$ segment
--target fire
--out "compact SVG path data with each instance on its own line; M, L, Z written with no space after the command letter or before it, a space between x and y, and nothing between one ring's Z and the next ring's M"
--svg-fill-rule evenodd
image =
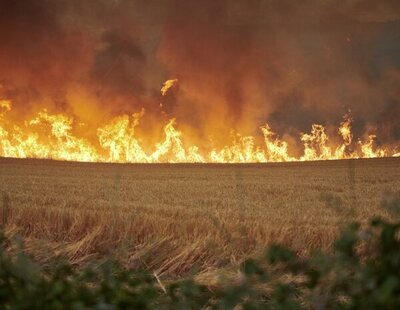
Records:
M157 163L161 162L180 163L205 163L209 162L220 163L282 162L293 161L305 161L356 158L368 158L392 156L399 156L398 151L375 146L375 134L368 134L367 139L354 141L351 128L352 120L349 116L345 116L337 131L337 138L343 142L335 145L331 140L324 125L312 124L310 133L303 133L300 137L303 147L303 154L297 157L290 154L288 142L281 139L272 130L267 123L260 128L263 139L263 146L257 145L255 136L243 136L233 131L230 138L231 143L222 147L204 151L196 145L188 145L183 132L177 129L176 121L172 118L164 126L162 140L154 145L151 151L146 151L142 144L142 139L137 133L137 129L145 112L142 108L140 112L129 115L121 115L113 118L95 132L95 140L89 139L77 134L76 128L79 127L74 118L65 114L53 114L44 109L18 126L6 116L12 111L12 103L8 100L0 100L0 156L4 157L27 158L46 158L59 160L93 162L140 163ZM166 92L172 84L167 81L164 86Z
M10 111L11 109L11 102L8 100L0 100L0 110L3 112Z
M388 155L387 153L388 151L384 149L376 148L375 151L373 146L376 135L370 134L372 135L368 135L368 140L365 142L359 141L361 148L362 153L362 157L369 158L384 157Z
M341 125L338 130L343 139L344 143L345 146L349 146L352 142L353 136L351 130L351 124L352 120L349 116L345 116L345 120L341 123Z
M310 134L302 134L301 139L304 144L304 154L300 159L306 161L309 160L318 160L333 159L331 148L327 145L328 137L323 126L317 124L313 124L312 129Z
M342 145L338 146L336 150L335 151L335 158L339 159L344 158L350 158L354 156L347 150L350 145L352 144L353 136L351 129L352 117L351 119L349 115L345 115L344 120L342 121L338 130L338 132L342 138L343 142Z
M171 88L178 83L178 79L172 79L165 81L160 91L161 91L162 96L165 96L170 88Z
M115 118L107 125L97 130L97 135L101 148L107 151L107 155L104 159L104 161L113 162L149 162L148 157L141 147L139 142L135 136L135 128L138 126L140 117L144 114L144 109L139 113L133 114L131 118L129 116L125 115Z
M270 128L268 125L264 125L266 126L261 127L264 136L267 152L267 160L265 161L292 161L297 160L289 155L288 154L288 143L284 141L282 141L275 137L276 135ZM272 138L275 141L271 141Z

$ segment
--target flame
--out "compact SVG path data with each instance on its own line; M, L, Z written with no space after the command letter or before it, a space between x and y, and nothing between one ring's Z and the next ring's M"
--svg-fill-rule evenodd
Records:
M288 143L284 141L279 140L276 135L271 129L267 123L265 126L261 127L263 133L266 146L267 154L267 161L281 162L282 161L293 161L297 159L288 155Z
M113 118L103 126L96 130L94 141L77 134L78 123L72 117L65 114L52 114L45 109L40 111L32 118L18 125L6 117L12 109L12 103L8 100L0 100L0 156L4 157L27 158L46 158L59 160L93 162L140 163L157 163L162 162L181 163L185 162L198 163L214 162L223 163L276 162L322 160L354 158L368 158L392 156L400 156L398 151L375 146L376 135L370 133L364 141L360 140L354 143L351 128L352 119L348 116L343 119L337 132L343 143L336 145L331 142L325 127L318 124L312 124L310 133L304 133L300 136L300 140L303 144L303 154L297 157L290 154L289 149L289 143L280 139L267 123L260 128L263 138L264 146L257 146L255 136L243 136L233 131L230 138L231 143L220 148L213 148L206 152L201 150L198 146L184 144L184 133L176 128L176 119L170 119L163 128L163 140L155 144L152 151L148 152L142 147L141 138L137 134L136 130L145 112L142 108L140 112L129 115L121 115Z
M301 158L302 161L315 160L320 160L333 159L331 148L327 144L328 140L329 140L324 128L322 125L312 124L312 129L310 134L301 134L301 140L304 144L304 154Z
M0 115L4 114L3 113L11 110L11 101L3 99L4 100L0 100L0 109L1 113Z
M374 149L373 144L374 146L374 141L376 137L376 135L371 134L369 135L368 136L368 140L365 142L360 141L357 143L359 143L361 147L362 157L369 158L383 157L387 156L388 151L384 149L378 148Z
M171 88L175 85L177 84L178 80L179 79L172 79L165 81L160 91L161 91L162 96L165 96L170 88Z
M141 147L139 142L135 136L135 128L138 126L140 117L144 114L144 109L139 113L133 114L131 119L126 115L114 118L109 124L97 130L97 134L100 145L103 149L107 151L107 155L104 161L113 162L147 162L149 161L148 157Z
M343 145L348 146L352 143L353 136L351 130L351 124L352 120L349 116L345 116L345 118L343 122L341 124L338 130L339 134L342 136L344 143Z
M351 153L347 150L348 148L351 144L353 139L353 135L351 129L352 117L351 119L349 115L345 115L343 120L340 125L338 132L342 138L343 142L343 143L336 148L334 157L338 159L344 158L348 158L357 157L356 155Z

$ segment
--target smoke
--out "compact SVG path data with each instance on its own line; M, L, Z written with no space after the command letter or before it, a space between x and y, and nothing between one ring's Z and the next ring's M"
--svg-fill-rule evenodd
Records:
M350 110L357 116L356 130L361 132L367 124L377 122L393 104L399 104L397 73L399 69L399 49L400 3L387 1L379 4L372 1L347 1L339 10L334 1L217 1L185 2L177 1L172 8L164 31L160 48L160 57L170 71L179 73L183 92L180 104L185 111L187 102L191 102L193 113L201 115L200 124L204 124L203 116L207 119L216 114L215 122L230 128L238 127L248 131L267 119L280 133L306 131L312 122L327 124L339 122L343 114ZM394 122L400 115L395 113L386 122ZM394 125L393 134L398 134L398 126Z
M162 1L148 1L4 0L0 2L0 96L12 99L20 114L43 106L72 113L80 119L94 123L116 114L138 111L143 107L152 120L176 117L179 125L196 133L197 138L225 136L232 129L248 134L256 134L259 126L267 122L281 135L296 135L300 132L308 131L311 124L317 122L327 125L338 124L342 116L350 110L354 117L356 134L370 127L377 131L385 142L400 139L399 109L400 93L400 7L399 1L350 0L338 2L333 0L279 1L246 0ZM176 77L180 83L163 98L158 91L164 81Z

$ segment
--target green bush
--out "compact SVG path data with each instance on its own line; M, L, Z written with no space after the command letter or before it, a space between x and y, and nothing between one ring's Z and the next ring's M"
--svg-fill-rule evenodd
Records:
M327 253L315 253L305 258L298 257L294 251L278 245L271 246L262 257L245 261L240 267L240 277L231 283L222 283L216 288L209 288L190 279L186 279L169 283L164 287L155 276L145 271L123 269L118 263L109 261L96 267L87 267L83 270L75 270L69 263L60 261L45 267L40 266L22 250L10 251L10 241L3 237L1 241L0 258L0 307L6 309L82 309L86 308L105 309L130 308L147 309L200 309L204 308L227 309L297 309L301 308L330 309L342 308L355 309L400 309L400 221L394 222L381 219L375 219L363 228L358 224L351 224L336 241L333 252ZM389 201L388 206L397 210L398 201Z

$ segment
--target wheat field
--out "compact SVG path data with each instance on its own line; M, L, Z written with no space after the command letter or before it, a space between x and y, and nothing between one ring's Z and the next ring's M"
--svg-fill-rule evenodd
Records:
M381 159L271 164L224 165L200 164L131 165L125 164L95 164L34 160L0 159L1 223L6 234L12 236L22 236L25 241L24 246L38 259L44 263L50 258L49 254L66 256L72 263L78 266L88 262L111 257L120 261L130 267L141 267L155 272L160 276L171 277L194 273L207 272L238 263L245 258L258 253L271 243L282 243L292 247L302 256L316 249L329 249L342 226L352 220L364 222L376 215L391 216L380 206L385 193L398 191L400 187L400 158L395 158Z

